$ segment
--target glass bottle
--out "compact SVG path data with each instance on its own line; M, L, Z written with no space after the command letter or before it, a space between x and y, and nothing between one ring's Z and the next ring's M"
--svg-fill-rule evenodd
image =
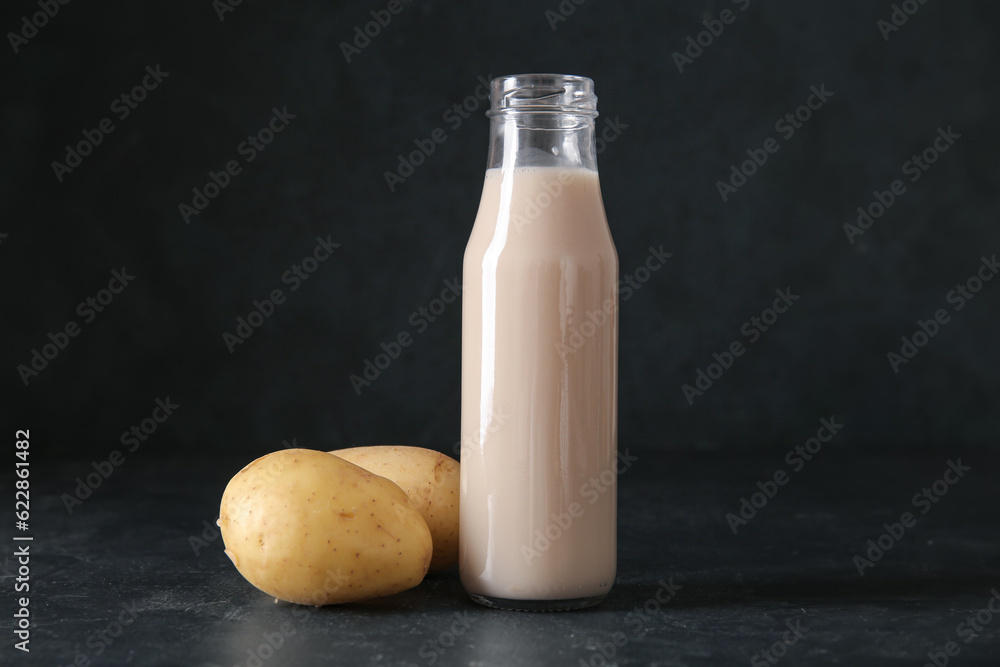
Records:
M532 610L576 609L599 603L611 590L616 570L618 260L605 215L597 172L595 144L596 95L590 78L553 74L527 74L495 78L491 85L491 133L488 163L480 206L465 253L463 275L462 428L460 522L460 572L463 585L475 601L492 607Z

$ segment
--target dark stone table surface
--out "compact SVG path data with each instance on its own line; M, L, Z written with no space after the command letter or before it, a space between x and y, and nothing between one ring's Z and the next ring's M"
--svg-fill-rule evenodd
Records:
M631 450L639 461L620 476L619 575L610 597L595 609L563 613L501 612L480 607L466 599L455 571L427 578L419 587L388 599L317 609L275 602L246 582L227 559L213 526L224 485L252 456L228 460L128 460L69 515L61 497L91 470L90 461L41 464L33 473L31 515L30 534L30 655L15 650L12 632L13 589L18 567L11 547L3 554L4 636L0 663L46 665L186 665L232 667L339 665L749 665L874 664L971 666L1000 664L1000 535L998 515L998 456L981 451L866 454L829 446L809 461L787 463L782 452L755 455L683 454ZM742 497L763 506L734 534L728 514L738 515ZM13 506L5 512L8 540L14 532ZM778 469L789 475L782 486L768 484ZM884 550L864 553L881 539Z

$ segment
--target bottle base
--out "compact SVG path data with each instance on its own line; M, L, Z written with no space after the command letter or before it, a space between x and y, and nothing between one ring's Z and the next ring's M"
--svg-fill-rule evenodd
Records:
M469 593L472 600L482 605L495 609L517 611L540 612L569 611L582 609L597 605L607 598L607 592L596 596L570 599L532 600L520 600L500 598Z

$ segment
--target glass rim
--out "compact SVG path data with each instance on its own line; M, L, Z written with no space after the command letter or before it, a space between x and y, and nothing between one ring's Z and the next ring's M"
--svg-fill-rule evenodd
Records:
M586 76L549 73L528 73L496 77L491 81L490 92L491 107L486 114L490 118L498 116L527 113L558 113L582 115L594 117L598 116L597 107L597 97L594 92L594 81Z

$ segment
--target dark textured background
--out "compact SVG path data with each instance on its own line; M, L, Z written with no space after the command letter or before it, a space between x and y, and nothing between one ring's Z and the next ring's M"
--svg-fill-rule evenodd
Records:
M339 48L382 2L243 3L221 21L208 0L183 3L69 3L16 56L4 40L2 55L2 203L0 255L4 323L3 424L31 428L36 453L103 456L166 395L182 407L133 456L245 451L247 460L287 442L315 448L394 442L451 450L459 433L460 306L452 305L359 397L348 379L402 331L415 332L408 318L457 276L479 197L489 135L483 104L454 130L442 115L475 91L478 77L528 71L579 73L595 79L602 117L628 125L599 157L605 203L624 275L644 262L649 246L662 246L674 257L625 303L621 316L620 435L621 447L689 449L786 448L815 433L820 417L834 415L845 425L844 441L859 447L994 447L999 433L996 330L1000 280L990 284L896 375L885 356L945 301L945 294L1000 248L997 220L997 5L989 2L928 2L885 42L875 22L891 13L890 2L753 3L743 12L733 2L585 2L553 31L545 14L559 2L410 4L348 65ZM899 175L902 163L931 142L939 126L952 126L962 137L854 246L840 227ZM109 113L110 101L141 81L146 66L159 64L170 75L74 172L58 183L49 164ZM343 245L232 355L221 335L280 283L282 273L312 250L318 235ZM822 84L835 96L724 204L714 184L774 132L774 121L804 102L811 86ZM681 390L786 286L802 299L691 407ZM298 116L206 209L186 226L177 207L237 153L236 145L265 125L275 106ZM136 280L26 387L15 370L59 328L124 265ZM670 56L725 7L738 18L681 74ZM393 193L382 174L439 126L448 139ZM0 28L14 31L35 2L5 3Z

